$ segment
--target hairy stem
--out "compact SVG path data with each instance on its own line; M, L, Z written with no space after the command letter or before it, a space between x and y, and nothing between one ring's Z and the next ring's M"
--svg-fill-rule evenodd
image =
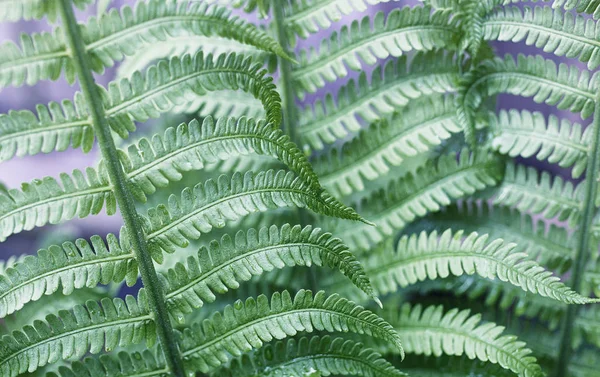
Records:
M581 291L582 279L589 254L591 229L595 213L595 196L598 186L598 181L596 177L596 172L600 165L600 92L596 98L593 122L591 126L593 129L588 155L588 163L586 171L584 206L584 211L581 220L581 224L578 235L577 246L572 277L572 289L577 292ZM572 352L572 337L573 329L579 306L575 305L568 306L562 325L561 341L556 373L556 377L561 377L566 376L569 362Z
M78 77L81 89L87 104L95 134L97 138L102 156L105 160L108 174L119 209L129 236L132 249L138 264L144 286L147 291L148 301L156 323L158 337L163 350L166 362L172 374L176 377L184 377L183 365L165 304L164 294L148 249L144 233L138 219L133 198L127 187L127 179L120 162L108 122L100 93L94 80L79 27L75 18L71 0L61 0L59 9L64 26L65 37L69 54L73 57L75 69Z

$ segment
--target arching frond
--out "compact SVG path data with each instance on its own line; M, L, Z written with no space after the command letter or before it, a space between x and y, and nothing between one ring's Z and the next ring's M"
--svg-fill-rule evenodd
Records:
M127 296L125 300L119 298L111 299L102 299L100 303L90 300L84 306L80 305L74 307L72 311L62 311L55 315L46 316L46 321L37 321L21 330L2 337L0 344L0 371L3 376L15 377L21 373L34 371L38 368L61 359L80 358L89 352L94 354L117 347L140 343L145 341L148 347L155 342L156 334L154 321L148 311L145 293L141 290L137 300L132 296Z
M60 290L65 295L71 294L75 289L95 287L99 284L108 284L112 282L120 282L125 280L130 287L137 282L138 274L137 264L130 249L123 229L120 243L114 235L110 233L106 238L106 243L98 236L90 237L91 244L83 239L78 239L75 243L66 242L60 246L55 245L38 251L37 256L27 256L20 262L9 268L0 275L0 319L20 309L29 302L38 300L44 295L50 295Z
M361 191L365 189L365 181L372 181L386 175L389 171L391 166L399 166L405 159L428 151L461 130L456 119L456 111L453 97L435 97L428 97L423 100L416 100L384 120L373 124L367 129L361 132L358 137L343 146L341 150L334 149L328 154L324 154L315 163L317 174L325 187L329 188L334 195L348 195L356 191Z
M0 114L0 162L8 160L15 156L21 157L27 155L34 155L40 153L48 153L54 151L64 151L70 147L77 148L81 147L84 152L90 152L94 142L94 135L82 94L78 92L75 96L74 102L64 101L60 104L53 101L46 106L38 105L36 113L27 110L15 111L10 111L6 114Z
M345 206L323 191L316 191L290 172L269 170L270 171L256 173L248 172L244 174L237 172L230 178L222 174L217 181L209 180L194 187L184 189L179 200L173 194L169 199L168 205L161 205L148 211L148 216L142 218L153 258L158 261L162 260L162 251L173 252L176 246L186 247L190 239L198 239L202 233L207 233L213 228L223 228L227 222L235 220L251 213L261 212L281 207L307 207L317 213L351 220L364 221L353 209Z
M373 65L379 60L390 56L399 57L409 50L425 51L447 47L451 49L457 37L457 27L452 21L448 12L437 12L431 13L431 9L427 7L405 7L392 10L386 18L382 12L377 13L372 22L370 16L365 16L360 22L354 21L349 28L344 26L339 33L333 32L329 41L325 40L317 53L314 49L309 51L303 50L299 52L300 66L293 71L293 78L295 83L297 95L302 98L305 92L313 93L318 89L335 80L348 74L346 66L352 70L358 71L362 69L361 59L368 65Z
M264 294L255 299L249 298L244 302L238 301L232 306L227 306L222 313L217 313L201 324L197 323L191 328L184 331L180 347L189 376L194 376L193 371L207 372L222 365L227 359L227 354L238 356L253 349L262 347L264 343L276 339L283 339L301 332L325 331L330 332L353 332L385 340L390 347L403 354L400 339L390 325L373 313L335 294L328 297L322 290L314 295L309 291L301 290L292 298L287 291L273 294L270 301Z
M464 149L458 160L455 154L440 157L437 161L430 161L416 171L390 183L386 190L380 190L370 195L356 205L367 218L375 223L376 227L364 226L360 224L354 224L350 227L339 225L335 234L339 236L351 247L366 251L371 244L379 243L385 238L404 228L407 224L431 212L436 212L453 201L488 187L496 185L501 178L503 165L499 159L493 155L481 151L472 154Z
M60 182L51 177L35 180L30 183L24 183L20 190L14 189L9 190L7 195L0 194L0 241L4 241L8 236L48 224L56 224L77 217L82 218L100 213L104 206L109 215L116 213L116 202L110 187L107 174L88 168L85 173L75 169L71 175L64 173L60 175Z
M142 199L147 194L153 193L157 187L166 187L170 181L179 181L182 177L182 172L201 169L207 164L241 155L256 154L271 156L282 162L310 187L316 190L321 189L317 176L305 156L280 129L263 121L244 118L220 118L216 121L211 117L206 117L201 124L195 119L188 124L183 123L176 128L168 128L163 135L157 134L150 140L143 138L136 144L129 147L126 153L122 154L121 160L127 175L135 186L134 195Z
M272 377L277 376L281 373L291 377L305 377L307 372L313 370L326 375L346 375L370 377L397 377L408 376L381 357L381 355L359 343L341 338L331 338L327 335L322 337L316 336L309 338L303 337L298 340L290 339L284 343L280 341L273 344L269 344L257 352L250 354L245 354L233 360L228 367L223 367L210 375L214 377Z
M424 309L419 305L412 307L407 304L402 306L400 314L390 313L391 323L404 341L405 350L409 353L438 356L443 355L459 356L465 354L470 359L478 359L482 361L498 364L522 377L543 377L544 373L525 344L512 335L502 335L504 328L493 323L487 323L481 324L481 314L471 315L469 310L452 309L444 314L443 306L430 306Z
M228 235L222 237L220 243L216 240L210 243L209 248L203 247L199 250L197 257L188 257L187 266L179 264L165 274L165 286L167 305L174 318L181 322L186 314L208 302L216 300L215 293L224 293L230 289L237 289L240 281L245 281L264 272L287 267L315 265L338 269L366 294L372 295L372 287L359 262L343 243L338 239L318 228L285 225L278 229L275 225L245 232L239 230L234 239Z
M149 350L145 350L141 352L134 352L130 353L122 351L115 355L109 354L102 355L99 357L87 357L82 361L75 361L69 367L65 366L59 367L57 371L48 373L45 377L151 377L159 377L164 375L168 375L169 370L165 363L161 352L155 353Z
M536 214L541 214L548 219L556 217L561 221L567 221L572 225L577 224L583 205L583 185L574 186L571 182L565 181L559 176L552 177L549 173L544 171L540 173L533 167L508 163L506 169L504 180L498 187L494 199L495 204L511 207L515 206L522 212L526 211Z
M565 119L559 120L555 115L550 115L547 122L542 112L519 111L512 109L508 111L502 110L498 115L490 112L490 125L495 134L492 144L493 148L504 154L514 157L520 156L526 158L534 156L541 161L545 160L564 168L573 167L572 174L573 178L579 178L585 171L587 165L588 151L588 143L591 137L591 127L586 128L585 132L579 123L572 123Z
M358 132L361 128L361 120L370 123L391 114L400 107L408 105L412 99L436 93L455 92L458 79L458 66L453 60L453 56L444 52L436 51L426 53L416 53L409 65L407 56L400 57L396 62L388 61L382 69L380 65L375 68L369 81L365 72L361 73L357 81L351 80L339 90L335 96L328 93L323 101L317 100L313 107L309 106L299 113L299 133L302 142L318 150L324 149L324 144L331 144L353 132Z
M466 355L456 356L448 356L444 355L438 356L412 355L404 361L401 368L412 377L463 377L467 376L472 377L516 377L512 371L505 369L498 365L482 362L478 360L470 360ZM440 2L445 0L433 0ZM452 2L455 0L448 0Z
M554 0L552 5L554 9L555 8L563 7L567 10L575 10L579 13L587 13L592 15L595 20L600 18L600 0Z
M46 15L51 22L56 21L58 14L58 4L59 0L2 0L0 3L0 21L11 21L13 22L21 20L35 20L40 19ZM73 0L73 5L80 9L83 9L94 1L92 0Z
M493 40L517 42L525 41L526 45L533 45L547 52L553 53L558 56L565 56L569 58L576 58L586 63L591 71L600 65L600 45L598 41L600 34L600 29L595 22L590 22L581 14L564 13L559 9L548 6L531 8L527 7L523 10L516 6L501 8L501 9L488 16L484 23L483 30L485 40Z
M429 234L425 232L402 237L398 243L395 251L383 249L376 255L369 255L364 267L372 280L376 292L381 295L396 291L398 287L405 287L427 279L445 278L452 275L456 276L476 274L484 278L502 280L520 287L524 290L570 304L582 304L596 301L580 295L561 282L559 278L528 258L527 254L515 252L515 245L505 243L501 238L488 242L488 235L479 236L476 231L466 236L462 230L454 233L449 229L440 234L436 231Z

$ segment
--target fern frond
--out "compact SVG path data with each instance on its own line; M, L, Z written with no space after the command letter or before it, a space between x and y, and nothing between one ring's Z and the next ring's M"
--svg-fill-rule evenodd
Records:
M165 295L170 313L179 321L183 323L184 315L196 308L202 307L205 302L213 302L216 298L214 293L224 293L231 289L237 289L240 281L247 281L254 276L260 275L264 272L287 267L318 265L340 270L356 286L369 295L373 293L370 283L361 266L354 256L340 240L318 228L285 225L278 229L275 225L246 231L240 231L235 235L235 239L228 235L222 237L220 243L216 240L211 242L208 248L202 247L198 252L197 257L188 257L187 266L179 264L165 274Z
M214 377L272 377L277 376L281 373L291 377L304 377L308 371L314 370L324 375L348 375L368 377L397 377L408 376L381 357L381 355L369 348L365 348L363 344L341 338L332 338L326 335L322 337L314 336L310 338L303 337L298 340L290 339L285 342L280 341L273 344L269 344L255 353L247 354L232 360L228 367L223 367L210 375Z
M512 371L522 377L540 377L545 376L535 358L531 355L532 351L522 342L512 335L502 335L504 328L493 323L480 324L482 315L470 315L470 310L463 310L453 309L445 313L442 306L430 306L424 309L419 305L412 307L406 304L401 307L400 313L391 322L405 343L406 352L421 355L430 355L439 356L444 355L459 356L464 354L470 359L478 359L482 361L497 364Z
M247 172L243 175L237 171L231 178L224 175L220 176L217 181L209 180L194 187L184 189L179 200L172 194L167 205L161 205L148 211L148 216L142 218L151 253L156 261L162 261L162 250L170 253L174 251L176 246L181 247L187 246L190 239L198 239L202 233L207 233L214 228L223 228L227 222L236 220L251 213L261 212L282 207L307 207L317 213L351 220L362 221L362 217L350 208L345 206L323 191L316 191L290 172L269 170L257 173Z
M338 225L338 230L333 233L339 236L352 248L367 250L371 243L376 244L380 242L385 238L404 228L407 224L431 212L436 212L453 201L487 187L496 185L501 178L503 165L496 156L481 151L471 154L468 150L463 150L458 159L454 154L443 156L436 161L429 161L426 165L399 179L391 182L386 190L379 190L355 205L368 218L375 223L376 227L363 226L362 224L353 224L351 228Z
M216 118L229 116L236 117L240 117L244 116L248 118L261 119L265 119L265 111L261 104L255 100L252 96L240 91L220 91L211 93L210 96L206 96L199 98L196 102L189 105L187 109L197 113L200 117L212 116Z
M398 243L395 251L382 249L378 254L369 256L365 265L366 273L371 277L376 292L381 295L396 291L399 286L404 287L429 279L445 278L452 275L456 276L476 274L487 279L497 279L511 283L527 291L570 304L582 304L596 301L580 295L561 282L559 278L528 258L527 254L515 252L515 244L506 244L501 238L488 242L489 235L480 236L474 232L466 236L463 231L453 233L449 228L440 235L435 231L429 234L425 232L402 237Z
M597 87L600 86L599 80L600 76L564 63L557 65L554 61L544 59L541 55L529 56L519 54L516 60L510 55L506 55L504 59L498 58L486 60L465 75L461 84L460 95L460 105L458 109L459 120L466 131L473 130L473 125L476 112L485 98L489 98L497 94L504 93L525 97L530 97L536 102L555 106L559 109L579 113L584 120L593 114Z
M357 71L362 69L361 59L368 65L373 65L380 59L384 59L390 56L397 57L409 51L427 51L446 47L452 49L457 37L457 27L451 20L449 12L437 12L431 13L431 9L427 7L406 7L399 9L393 9L386 18L381 11L374 16L372 28L370 16L365 16L360 22L354 21L349 28L344 26L339 33L333 32L329 41L325 40L322 44L318 53L313 49L309 50L301 50L299 54L300 66L294 70L292 75L295 83L297 95L303 99L305 92L314 93L318 89L324 87L327 83L348 75L347 67L352 70Z
M372 181L386 175L389 171L391 166L399 166L405 159L428 151L461 130L456 119L456 111L453 97L444 97L434 96L411 102L409 106L402 108L391 116L379 122L373 124L366 130L361 132L358 137L343 146L341 150L334 149L328 154L322 155L315 164L317 174L325 187L329 188L333 195L348 195L356 191L363 191L365 187L365 181Z
M217 313L201 324L197 323L191 328L184 331L180 346L189 377L194 375L192 371L207 372L227 362L227 354L238 356L253 349L262 347L264 343L276 339L283 339L301 332L325 331L330 332L351 332L366 335L385 340L390 347L403 354L400 339L390 325L373 313L335 294L328 297L322 290L314 295L309 291L301 290L292 298L287 291L273 294L270 301L264 294L255 299L249 298L244 302L238 301L232 306L227 306L222 313Z
M90 152L94 142L94 135L82 94L78 92L75 96L74 102L64 101L60 104L51 101L47 106L40 105L36 106L36 113L27 110L15 111L10 111L6 114L0 114L0 162L8 160L15 156L19 157L41 153L48 153L54 151L64 151L70 147L77 148L81 147L84 152Z
M15 22L21 20L38 20L45 16L52 22L56 21L58 14L58 4L59 0L2 0L0 3L0 22L5 21L10 21ZM73 0L73 5L82 10L86 8L89 4L93 3L93 0Z
M121 244L113 234L107 234L106 243L98 236L90 237L91 244L83 239L79 239L74 243L66 242L61 246L52 246L38 251L37 256L27 256L22 261L7 269L0 276L0 319L20 309L29 302L38 300L44 295L50 295L60 290L65 295L70 295L75 289L95 287L99 284L105 284L126 280L128 286L132 286L137 282L138 274L137 264L130 249L122 229Z
M534 156L541 161L546 160L550 163L557 164L561 167L566 168L573 167L572 174L573 178L579 178L585 171L587 165L588 145L592 128L588 127L584 131L581 125L577 123L572 123L565 119L559 120L555 115L550 115L547 122L542 112L519 111L512 109L508 111L502 110L498 115L490 112L489 124L495 134L492 144L493 148L501 153L514 157L520 156L526 158Z
M574 9L579 13L587 13L592 15L595 20L600 18L600 0L554 0L552 6L554 8L564 7L566 11Z
M325 144L330 144L348 135L361 129L361 123L357 116L369 124L391 114L400 107L408 105L410 101L425 95L454 92L457 88L458 74L457 64L453 61L453 56L442 51L415 54L409 65L407 56L400 57L396 62L388 61L382 69L380 65L375 68L369 81L365 72L361 73L357 81L351 80L339 90L335 96L327 94L324 101L316 100L314 107L308 106L299 112L299 133L302 141L317 150L323 149Z
M2 376L15 377L21 373L34 371L38 368L62 359L80 358L89 352L94 354L120 346L140 343L145 340L148 347L154 343L156 338L155 323L148 311L145 293L141 290L136 301L133 296L127 296L125 300L119 298L111 299L105 298L98 302L89 300L84 306L80 305L74 307L72 311L61 311L56 315L48 315L45 321L37 321L21 330L2 337L0 344L0 371Z
M202 169L205 165L240 155L247 155L252 153L274 157L283 163L310 187L316 190L322 189L318 179L306 157L281 130L268 123L245 118L220 118L215 121L212 117L206 117L201 124L195 119L188 124L183 123L176 128L168 128L163 135L157 134L150 140L143 138L136 144L129 147L126 153L121 154L121 159L125 172L134 185L134 196L143 199L145 195L153 193L157 188L166 187L169 182L181 180L183 172Z
M572 225L577 224L583 205L583 185L574 186L571 182L565 182L560 176L552 177L548 172L542 171L541 174L534 168L508 162L503 182L498 186L494 200L495 204L511 207L514 206L522 212L529 212L535 214L541 214L548 219L556 217L561 221L567 221Z
M534 45L546 52L553 53L558 56L565 56L569 58L576 58L585 63L591 71L600 65L600 45L597 41L600 37L600 30L595 22L590 22L581 14L564 13L559 9L554 9L550 7L520 8L514 6L503 8L488 16L484 23L483 30L483 38L488 41L492 40L518 42L524 41L528 45Z
M167 376L169 371L163 359L162 353L158 352L156 354L148 349L141 352L134 352L130 353L122 351L116 355L106 354L99 357L87 357L82 361L75 361L69 367L65 366L59 367L57 371L48 373L45 377L154 377Z
M110 186L107 174L88 167L84 173L79 170L74 170L71 176L62 172L60 176L60 183L52 177L48 177L23 184L20 190L14 189L9 190L7 195L0 194L0 241L4 241L8 236L48 224L56 224L77 217L81 218L98 214L105 206L107 214L111 215L116 212L116 202Z

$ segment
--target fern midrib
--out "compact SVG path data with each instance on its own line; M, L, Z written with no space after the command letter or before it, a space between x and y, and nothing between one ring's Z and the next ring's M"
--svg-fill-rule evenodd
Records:
M0 293L0 301L5 297L25 286L28 285L37 280L41 280L53 275L60 275L63 271L73 270L90 265L99 265L113 262L125 259L131 259L135 256L131 253L124 254L98 259L89 260L80 262L76 264L70 265L44 273L40 275L35 275L19 284L14 286L10 289L4 292ZM95 254L96 256L99 254Z
M428 78L430 82L435 82L436 86L441 86L452 87L452 76L456 76L455 72L436 73L432 72L420 72L415 75L411 74L407 80L397 81L397 79L407 77L400 74L396 74L391 78L388 76L378 87L369 86L370 91L363 93L363 95L351 103L345 105L341 108L337 108L322 118L315 120L312 110L310 110L311 116L306 117L307 124L299 124L299 132L305 134L317 129L328 126L334 122L339 122L342 118L355 117L354 113L362 106L380 100L378 97L385 95L388 91L399 91L406 86L410 86L414 90L415 84L422 85L424 78ZM448 90L443 93L448 93Z
M505 190L512 191L512 193L525 193L532 197L541 198L546 202L546 206L540 211L542 212L551 206L551 202L555 202L561 204L561 212L568 210L573 210L580 214L582 205L578 200L573 199L569 200L564 193L565 190L561 191L558 196L554 194L554 190L550 189L542 192L540 187L532 187L528 185L513 181L505 180L499 187L500 190ZM577 187L573 191L573 196L577 196Z
M0 143L4 143L4 140L9 140L15 138L19 138L25 135L38 135L40 131L44 133L49 132L54 130L58 130L72 128L76 128L80 126L87 126L91 125L91 119L87 118L86 120L79 120L70 122L55 124L49 126L42 124L38 124L37 127L33 127L25 130L19 131L12 133L8 133L4 135L0 135Z
M583 145L572 142L569 139L561 138L562 135L556 134L550 134L547 132L540 132L541 130L532 129L512 128L509 126L502 126L499 137L502 137L504 133L511 134L524 137L531 139L538 140L544 140L550 143L557 144L561 144L568 148L577 150L584 154L588 149L586 145ZM555 147L553 144L552 146L553 150ZM587 158L587 156L579 158ZM548 131L545 128L544 131Z
M346 162L346 164L337 166L331 165L327 165L325 169L334 167L336 171L330 172L326 172L319 175L322 182L335 181L336 177L342 176L348 174L347 170L352 168L365 162L374 156L383 155L388 151L386 150L408 137L410 137L411 132L418 132L438 124L443 125L445 121L451 121L456 115L454 111L450 114L444 114L425 122L411 125L407 128L400 130L402 132L392 135L383 135L384 143L377 146L377 148L369 150L357 159L352 159ZM398 152L402 157L403 159L411 156L402 152ZM357 171L361 172L361 167L359 166Z
M294 80L302 80L304 76L315 73L331 64L335 64L336 60L340 58L344 59L344 55L354 50L363 49L368 49L370 43L379 39L383 39L393 34L407 34L413 32L419 32L421 38L422 36L421 30L430 31L434 30L441 31L446 31L452 34L456 33L456 29L448 25L417 25L419 26L403 27L387 31L382 33L377 33L377 31L371 30L369 31L376 33L357 41L352 41L350 45L342 46L333 52L329 51L325 58L321 52L310 57L315 60L310 61L305 65L292 71L292 76Z
M296 242L292 243L288 243L260 248L246 253L241 254L231 259L227 259L218 265L213 265L211 269L189 281L189 282L175 290L166 293L165 298L168 299L175 297L198 284L198 283L207 279L213 275L219 274L224 266L233 265L240 261L261 253L267 253L270 251L280 249L288 249L295 246L302 247L307 247L313 249L319 249L327 252L331 252L331 250L324 246L305 242ZM312 262L319 266L315 261L311 259ZM300 265L295 261L294 261L295 265ZM262 265L260 269L264 269Z
M0 71L11 71L17 69L15 66L20 65L29 65L33 64L37 65L44 61L58 59L56 58L68 57L68 53L65 46L63 51L43 54L39 55L32 55L24 56L18 59L7 61L4 64L0 63ZM23 67L18 67L19 69L23 69Z
M167 232L173 228L195 216L199 213L228 201L237 199L244 196L253 196L258 194L280 192L286 192L296 194L299 196L305 196L315 198L315 200L324 203L321 199L305 191L284 187L280 187L276 188L270 188L247 191L224 197L212 202L203 204L202 206L168 224L165 226L147 234L147 239L150 240Z
M255 325L262 322L274 322L279 324L276 317L291 317L297 313L302 314L317 313L332 316L342 317L351 320L348 322L355 322L362 323L367 328L373 329L373 333L381 332L388 335L383 329L378 329L375 324L373 324L363 319L344 313L328 309L312 308L291 308L291 310L272 314L250 321L228 331L198 346L182 352L183 357L189 356L195 353L202 352L203 349L209 348L236 333L242 331L247 328L251 328ZM314 326L312 319L310 317L309 322ZM301 327L305 327L303 323Z
M109 327L113 328L117 326L140 322L149 321L153 321L152 315L147 314L136 317L124 319L119 319L112 321L108 321L81 328L79 328L55 335L49 338L35 343L6 356L3 360L0 360L0 364L3 364L19 355L32 349L38 348L41 345L57 340L70 336L99 329Z
M600 47L600 41L596 41L593 39L587 39L583 37L576 34L571 34L567 32L561 30L557 30L550 27L543 26L532 23L526 23L526 24L516 21L508 21L504 20L500 21L493 20L484 22L484 27L489 25L493 27L498 26L504 27L505 26L512 26L522 28L527 28L527 35L532 29L544 32L552 32L548 34L554 34L559 36L570 41L574 40L581 43L591 45L596 47L596 48ZM523 36L522 40L528 37L527 36ZM536 38L536 41L540 38Z
M297 22L303 22L298 20L300 20L303 18L308 18L311 14L318 13L324 8L330 5L337 0L320 0L320 3L316 4L317 5L313 4L309 6L305 6L305 8L299 11L295 9L291 8L285 10L290 11L297 11L288 17L285 17L285 21L290 23Z

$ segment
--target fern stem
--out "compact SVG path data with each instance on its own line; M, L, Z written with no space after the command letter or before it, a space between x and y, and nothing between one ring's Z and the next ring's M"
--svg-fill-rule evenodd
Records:
M91 72L90 65L79 27L71 4L72 0L60 0L59 10L64 26L64 31L68 50L73 57L74 65L84 97L88 106L94 131L97 138L102 156L106 162L106 167L116 200L128 234L135 257L138 262L143 284L147 292L150 309L153 314L157 329L157 334L163 350L166 362L173 376L178 377L184 377L183 365L165 304L164 294L147 247L146 239L139 221L133 198L127 187L127 179L120 162L105 112L101 96Z
M582 280L589 253L589 246L591 229L595 213L595 197L598 187L598 181L595 174L600 165L600 91L596 98L594 113L593 129L591 141L588 154L588 162L586 173L584 205L584 209L581 226L578 234L577 247L572 278L572 289L577 292L581 291ZM569 362L572 352L572 336L574 323L579 309L579 305L569 305L567 309L562 325L562 330L561 341L556 374L557 377L566 376Z

